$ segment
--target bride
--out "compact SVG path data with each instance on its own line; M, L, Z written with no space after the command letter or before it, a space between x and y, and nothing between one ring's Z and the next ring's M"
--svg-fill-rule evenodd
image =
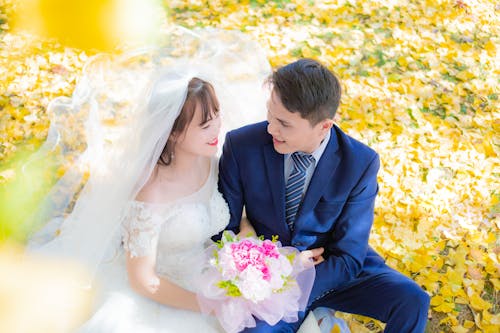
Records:
M191 31L175 28L167 32L161 46L115 56L98 56L87 64L71 98L58 98L49 105L48 111L53 117L47 140L35 159L59 154L57 158L75 162L53 188L44 205L35 215L38 220L49 221L31 240L31 249L53 256L65 256L86 265L92 277L83 288L91 288L97 295L93 313L77 332L139 332L224 332L215 318L200 314L196 296L197 282L204 258L203 253L212 236L223 230L229 221L228 207L217 188L218 166L216 155L220 132L262 119L265 112L265 96L261 95L261 83L271 70L266 58L255 44L238 33L214 30ZM245 235L254 229L243 219L240 233Z
M116 56L100 55L87 64L71 98L58 98L49 105L48 111L52 118L47 140L33 160L50 156L54 159L75 162L54 187L40 210L35 215L37 220L47 222L31 239L31 249L52 256L64 256L86 265L92 277L83 288L91 288L97 295L92 316L79 328L77 332L223 332L215 318L200 314L196 297L197 286L195 281L201 271L204 249L211 237L224 229L229 220L229 210L217 187L218 163L216 156L220 132L258 119L264 113L260 85L270 68L266 58L253 42L238 33L206 29L195 32L175 27L165 33L161 45ZM243 221L243 232L251 231L251 226ZM225 114L225 122L221 124L220 112Z
M204 245L211 236L223 230L229 219L228 207L217 189L217 161L215 157L220 129L219 104L213 88L210 83L195 77L188 82L186 98L179 115L175 120L164 148L148 180L131 203L122 223L124 253L116 258L111 264L104 265L103 280L114 283L105 288L106 298L92 318L81 328L79 332L217 332L221 331L216 322L193 311L199 311L196 295L196 279L202 266ZM161 85L154 88L152 99L166 99L170 96L161 96Z

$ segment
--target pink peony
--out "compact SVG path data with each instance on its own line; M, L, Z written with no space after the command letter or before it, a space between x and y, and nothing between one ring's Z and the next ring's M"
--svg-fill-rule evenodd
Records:
M232 254L236 268L241 272L245 270L249 265L256 266L260 266L265 265L265 254L263 248L255 244L248 240L244 240L240 242L235 244L231 244Z
M272 241L268 240L264 240L262 246L265 256L273 258L277 258L281 255L280 254L276 245Z

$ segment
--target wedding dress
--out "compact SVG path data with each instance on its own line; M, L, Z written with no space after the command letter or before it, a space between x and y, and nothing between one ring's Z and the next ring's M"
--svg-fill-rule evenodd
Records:
M78 332L99 333L112 333L135 332L139 333L162 332L184 332L189 333L214 332L223 332L214 318L190 311L178 309L157 303L138 294L129 288L125 266L124 249L134 256L143 256L153 254L156 258L156 274L190 291L197 292L197 279L204 259L203 255L205 246L211 241L210 237L224 229L230 219L227 205L217 189L217 161L214 157L211 162L211 172L206 182L197 192L169 203L161 204L132 201L122 224L123 247L112 261L102 265L97 277L97 282L102 284L99 292L101 296L96 305L97 310L92 317Z

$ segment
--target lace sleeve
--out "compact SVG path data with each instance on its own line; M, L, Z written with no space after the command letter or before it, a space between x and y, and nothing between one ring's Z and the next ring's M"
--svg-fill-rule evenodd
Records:
M129 252L131 257L140 257L144 256L155 255L158 238L159 228L158 224L155 220L151 210L142 203L134 202L130 207L122 224L123 234L123 241L124 249Z

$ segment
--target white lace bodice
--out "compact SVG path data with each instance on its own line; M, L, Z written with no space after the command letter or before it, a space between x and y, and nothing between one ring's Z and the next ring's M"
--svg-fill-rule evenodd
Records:
M156 204L137 201L131 202L129 210L123 224L123 240L124 248L134 257L151 255L156 257L156 273L189 290L194 290L194 279L198 276L201 269L204 249L212 236L223 230L229 221L229 211L226 203L217 189L217 164L215 160L211 165L211 172L208 180L199 191L188 196L167 204Z

